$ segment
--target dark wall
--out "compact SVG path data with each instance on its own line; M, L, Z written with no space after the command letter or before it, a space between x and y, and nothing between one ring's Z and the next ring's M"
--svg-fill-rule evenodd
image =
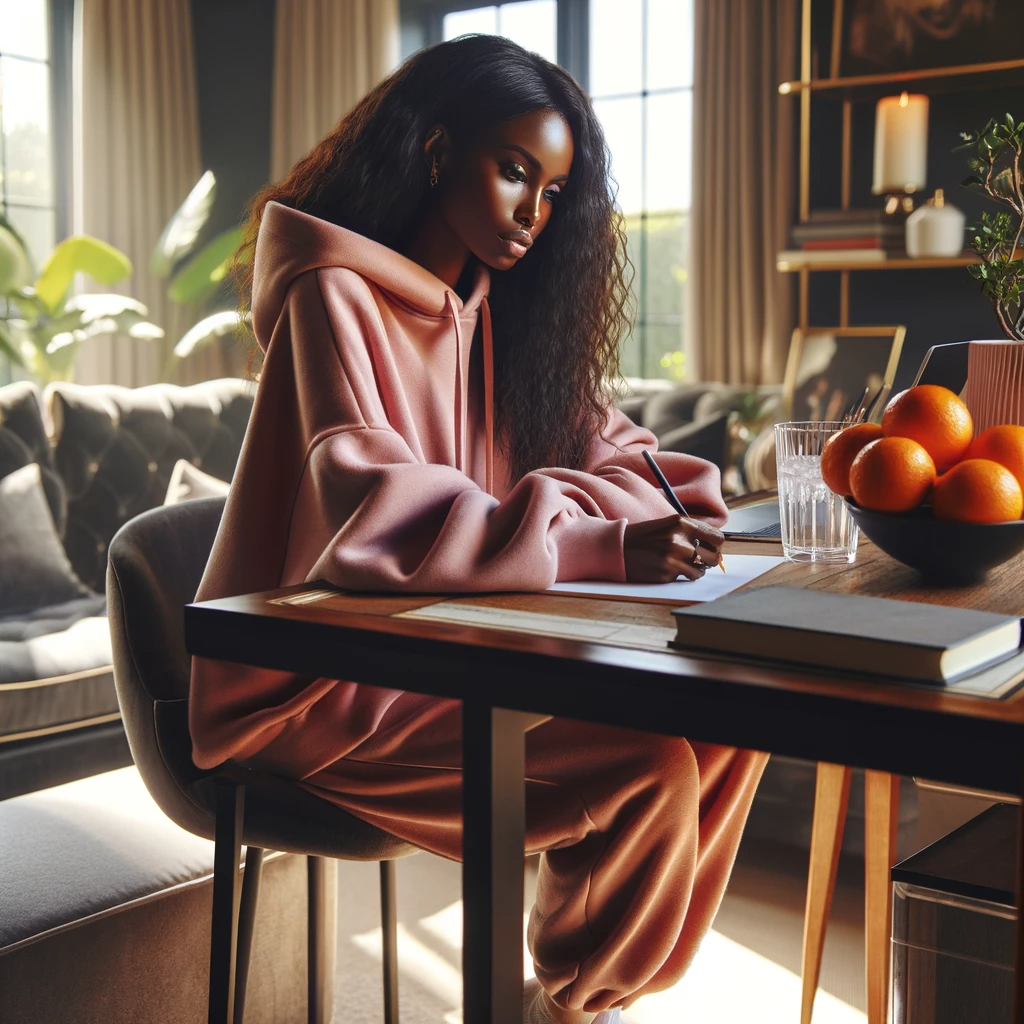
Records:
M995 338L1001 335L993 312L964 268L951 269L862 272L851 273L850 313L853 324L906 324L908 332L896 386L908 385L925 350L933 344L977 338ZM958 187L968 172L964 154L951 152L960 143L959 132L982 128L990 117L1007 112L1024 119L1024 77L1010 87L930 93L929 146L926 198L938 187L944 188L947 200L965 211L970 224L985 209L996 209L995 205ZM812 105L811 208L840 206L841 135L841 102L816 98ZM871 194L874 135L874 101L855 102L853 118L852 206L876 206L880 199ZM828 326L838 322L839 289L838 274L811 274L811 322ZM814 0L814 33L821 74L827 74L831 20L832 0Z
M275 0L192 0L192 11L202 160L205 169L213 170L218 182L217 196L208 231L213 234L239 223L246 201L268 181L270 170L270 142Z

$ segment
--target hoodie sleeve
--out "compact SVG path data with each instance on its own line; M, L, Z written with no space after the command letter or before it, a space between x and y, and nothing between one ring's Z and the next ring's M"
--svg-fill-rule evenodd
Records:
M342 422L313 440L307 457L307 495L333 537L309 569L306 579L323 579L345 589L449 592L544 589L556 581L591 578L624 580L623 535L627 522L669 515L673 510L647 473L641 451L657 448L653 435L634 426L623 414L613 410L591 445L584 471L549 469L527 474L500 503L455 467L426 463L389 423L370 354L371 345L334 345L343 366L339 402ZM658 460L690 513L716 523L724 520L716 467L690 456L670 454ZM372 313L327 295L326 310L336 337L350 331L374 329ZM328 292L336 284L321 282Z

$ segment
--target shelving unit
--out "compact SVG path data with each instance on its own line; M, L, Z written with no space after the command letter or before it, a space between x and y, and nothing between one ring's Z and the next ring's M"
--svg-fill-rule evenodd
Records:
M1024 59L857 76L812 78L812 0L802 0L800 80L780 83L780 95L791 95L799 99L799 223L806 223L810 218L810 181L811 161L810 118L812 97L833 98L842 104L841 209L850 209L852 150L852 108L854 102L873 100L898 88L910 86L931 93L1024 80ZM810 273L837 271L840 275L840 328L849 328L849 280L851 272L962 268L980 261L968 252L959 257L914 259L903 257L874 261L844 260L839 252L834 261L778 259L778 272L799 274L798 327L805 332L809 326ZM844 0L834 0L833 30L831 44L830 73L840 65Z

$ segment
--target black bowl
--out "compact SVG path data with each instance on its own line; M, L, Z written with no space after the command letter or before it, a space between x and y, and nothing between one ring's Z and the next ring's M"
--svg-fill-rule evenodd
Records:
M989 570L1012 558L1024 549L1024 520L992 524L961 523L935 519L929 506L906 513L888 513L872 511L861 507L851 499L844 499L848 509L864 534L891 557L917 570L930 582L950 584L972 584L982 582Z

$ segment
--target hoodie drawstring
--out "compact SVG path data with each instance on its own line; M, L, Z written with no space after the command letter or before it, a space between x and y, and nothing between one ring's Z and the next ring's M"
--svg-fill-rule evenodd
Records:
M465 474L466 417L466 398L463 374L463 340L460 316L453 291L446 291L446 304L452 318L456 339L454 432L456 469Z
M460 317L453 292L446 291L446 304L453 321L456 338L455 403L455 467L461 472L466 473L467 420L468 415L463 363L463 335ZM493 471L494 423L493 396L493 338L489 305L485 297L481 303L483 350L485 446L485 490L492 495L494 490Z
M484 297L481 304L483 347L483 369L484 379L486 466L485 472L486 490L492 496L494 492L493 469L494 426L493 377L493 342L490 310L488 300Z

